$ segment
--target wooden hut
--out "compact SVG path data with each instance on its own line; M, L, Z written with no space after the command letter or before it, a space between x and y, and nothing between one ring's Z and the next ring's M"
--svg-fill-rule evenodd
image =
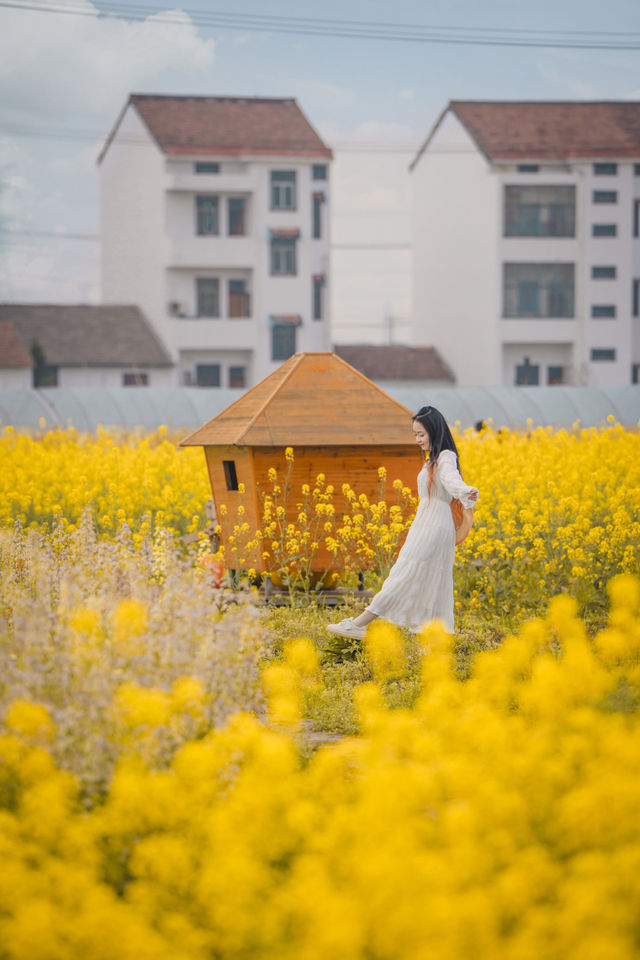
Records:
M410 411L336 355L328 353L297 353L238 400L182 441L182 445L203 445L223 543L227 542L241 502L251 531L258 529L262 515L262 497L273 489L267 473L275 467L281 479L287 471L285 449L292 446L295 458L290 482L293 495L287 509L287 521L296 521L298 493L305 482L312 487L319 472L336 490L335 505L340 513L342 483L347 483L356 491L377 502L379 489L378 467L386 467L390 494L392 481L398 478L415 493L417 474L421 466L421 455L413 437ZM328 557L319 552L311 567L318 572L326 567ZM256 554L254 567L261 572L265 569L262 558Z

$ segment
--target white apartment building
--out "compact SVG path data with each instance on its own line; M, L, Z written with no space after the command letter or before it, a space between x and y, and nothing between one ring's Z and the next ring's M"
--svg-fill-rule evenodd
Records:
M140 306L166 345L175 362L175 384L250 388L297 351L325 351L329 345L329 171L332 155L293 99L130 95L100 155L102 290L103 303L134 303Z
M434 346L455 373L457 386L508 386L516 384L568 384L604 387L638 382L640 362L640 102L505 102L451 101L443 111L411 165L414 219L414 341Z

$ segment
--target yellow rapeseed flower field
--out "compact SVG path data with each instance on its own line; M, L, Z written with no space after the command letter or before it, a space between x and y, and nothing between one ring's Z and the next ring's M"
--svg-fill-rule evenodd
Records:
M10 960L413 960L638 960L640 900L640 578L640 435L613 424L598 430L467 433L459 437L463 477L481 489L475 525L457 557L458 614L474 623L521 623L491 649L481 649L462 678L455 668L459 642L433 621L414 639L379 621L372 626L337 695L328 685L337 675L298 632L282 649L251 589L222 586L217 560L183 535L204 529L204 505L210 494L202 451L182 450L164 429L149 435L102 431L91 437L69 429L31 437L3 431L0 449L0 955ZM305 490L289 492L274 468L272 495L265 498L262 530L251 530L239 512L235 544L225 548L236 569L257 542L277 570L304 571L321 545L346 583L361 570L372 584L389 568L414 509L411 492L380 470L381 497L374 503L324 474ZM357 733L312 751L307 734L313 710L352 689ZM287 495L300 503L295 524L280 522ZM584 618L607 623L589 637Z
M612 607L608 626L590 641L571 597L555 597L545 619L531 620L499 647L479 654L472 679L462 683L452 673L451 638L437 621L420 633L422 690L413 708L389 710L385 695L404 667L403 637L390 625L378 624L366 643L375 679L355 690L361 734L321 748L305 763L296 745L306 698L322 685L313 645L298 639L263 673L269 713L263 720L247 712L237 713L226 726L175 744L167 764L148 753L147 740L168 741L175 723L199 723L205 693L201 684L188 680L170 690L125 686L115 694L116 741L125 743L101 803L84 810L76 779L53 761L50 747L57 734L52 714L40 703L11 702L5 711L0 746L0 943L9 960L139 960L237 960L368 960L634 960L639 956L640 842L637 826L640 803L640 581L626 574L610 582Z

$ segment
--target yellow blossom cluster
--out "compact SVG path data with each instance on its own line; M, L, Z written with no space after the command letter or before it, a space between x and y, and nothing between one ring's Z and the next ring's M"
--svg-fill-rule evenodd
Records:
M397 958L404 960L585 960L635 960L638 956L638 917L640 910L640 840L636 823L640 806L640 581L624 574L610 584L611 610L608 626L590 641L568 594L554 598L544 619L530 621L499 647L479 654L471 679L461 683L452 670L452 639L437 620L420 635L422 688L413 708L390 709L387 696L404 664L403 638L394 628L379 624L366 641L374 679L355 690L361 734L321 748L305 762L296 745L305 700L321 682L312 645L300 639L286 647L282 661L267 668L264 679L270 714L266 723L248 713L237 714L225 727L182 743L167 769L155 769L134 749L120 759L102 804L83 810L74 778L57 767L48 752L55 721L39 703L13 702L5 712L0 747L0 941L9 960L112 958L298 960ZM130 722L154 725L160 737L174 710L199 711L200 689L193 684L182 692L147 693L143 706L129 687L120 691L118 705Z
M202 467L202 452L194 448L177 448L177 437L161 426L153 433L98 428L95 434L80 433L73 428L52 430L36 436L16 433L10 426L0 433L0 527L20 518L25 526L42 526L50 530L55 522L74 530L84 510L90 511L97 529L104 535L114 535L125 522L141 537L158 526L183 534L204 528L204 508L210 493L206 472Z
M459 597L480 613L486 610L519 616L536 609L553 594L566 590L576 597L582 610L604 605L606 581L619 572L640 573L640 432L624 429L613 421L601 428L562 430L540 427L521 432L488 429L458 436L464 479L481 490L473 530L457 552L456 582Z

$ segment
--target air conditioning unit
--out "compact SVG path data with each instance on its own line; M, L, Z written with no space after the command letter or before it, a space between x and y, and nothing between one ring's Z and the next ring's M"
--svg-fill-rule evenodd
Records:
M169 303L169 311L170 315L178 317L186 317L187 313L186 304L179 302L173 301Z

